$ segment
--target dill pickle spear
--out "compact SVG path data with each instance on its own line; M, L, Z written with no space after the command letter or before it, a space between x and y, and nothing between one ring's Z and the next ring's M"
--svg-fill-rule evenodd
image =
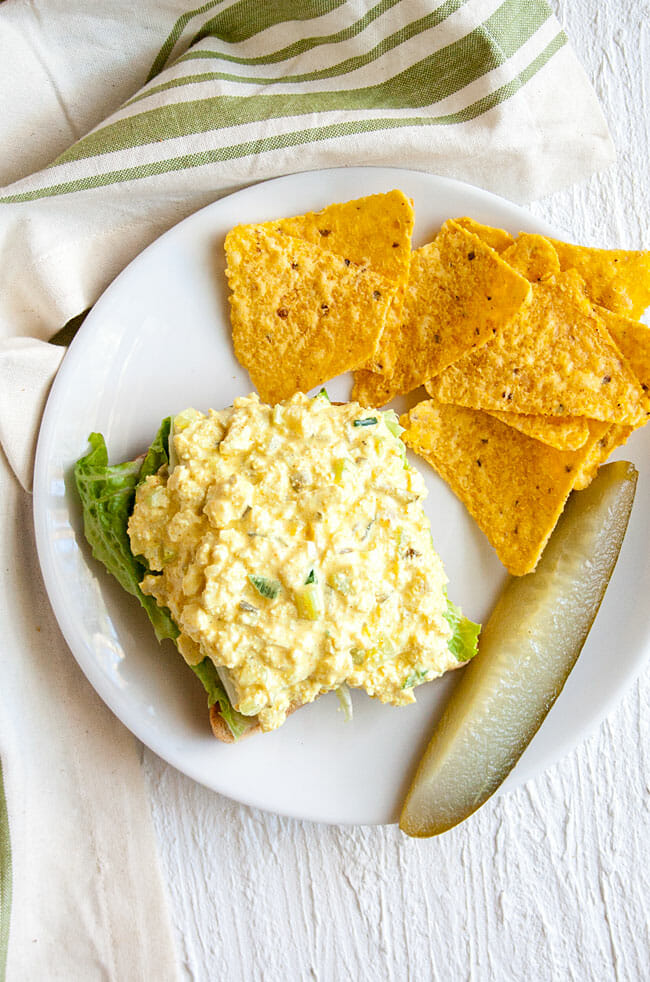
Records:
M436 728L405 799L399 827L410 836L433 836L448 830L470 816L497 790L534 736L560 692L583 647L614 569L626 530L636 488L637 472L631 463L620 461L601 467L594 481L584 490L572 494L534 573L509 580L481 636L477 655L466 668Z

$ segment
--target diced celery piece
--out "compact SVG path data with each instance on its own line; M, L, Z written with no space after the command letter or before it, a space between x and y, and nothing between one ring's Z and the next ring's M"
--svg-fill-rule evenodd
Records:
M341 485L351 476L353 466L348 458L339 458L334 461L334 478L336 484Z
M316 583L310 583L295 591L294 596L295 602L298 612L300 618L314 621L319 619L323 612L323 600L319 585Z
M347 595L351 592L351 587L349 579L347 575L340 572L338 572L331 575L328 581L328 585L330 586L339 593L343 595Z

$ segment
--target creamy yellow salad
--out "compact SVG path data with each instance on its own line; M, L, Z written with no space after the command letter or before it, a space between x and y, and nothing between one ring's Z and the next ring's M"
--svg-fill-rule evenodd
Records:
M208 656L218 668L235 709L246 716L256 716L263 731L281 725L290 707L310 702L323 693L347 684L395 706L414 702L413 687L459 665L448 645L453 630L447 620L446 578L422 507L427 491L420 473L407 466L395 414L365 409L355 403L332 405L324 393L312 400L300 393L273 408L261 403L256 395L236 399L232 408L205 414L190 409L174 418L170 444L170 463L140 485L128 528L132 552L145 558L151 571L140 587L169 610L181 633L177 645L189 664L197 664Z

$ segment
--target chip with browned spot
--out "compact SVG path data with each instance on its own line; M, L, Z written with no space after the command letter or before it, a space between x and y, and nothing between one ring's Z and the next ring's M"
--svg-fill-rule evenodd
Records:
M399 189L385 193L372 195L343 203L335 203L319 211L264 223L264 228L271 229L302 239L360 265L366 265L393 283L393 295L386 318L383 335L377 350L368 363L368 369L388 375L392 373L395 351L393 340L399 332L404 295L409 272L414 214L412 201Z
M465 505L496 551L499 558L513 575L523 575L533 570L563 509L584 460L607 428L607 424L591 423L592 431L584 446L575 452L558 450L525 435L483 412L430 400L418 404L399 421L405 428L402 438L408 446L430 463Z
M480 349L464 356L431 381L430 390L441 401L469 407L537 415L563 416L573 415L634 425L643 418L643 391L625 359L610 337L586 295L580 275L572 270L532 285L532 298L511 324Z
M247 370L263 401L274 404L299 391L303 392L361 364L375 352L392 296L391 283L370 269L300 239L266 228L248 225L236 227L226 237L227 275L230 287L231 323L235 355Z

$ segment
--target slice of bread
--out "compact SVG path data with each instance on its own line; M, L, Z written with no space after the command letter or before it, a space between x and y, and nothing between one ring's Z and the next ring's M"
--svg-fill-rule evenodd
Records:
M209 718L212 731L214 736L222 742L231 744L247 737L262 730L260 726L256 721L237 741L220 713L218 704L214 704L209 707ZM287 712L287 716L299 709L303 703L292 703Z

